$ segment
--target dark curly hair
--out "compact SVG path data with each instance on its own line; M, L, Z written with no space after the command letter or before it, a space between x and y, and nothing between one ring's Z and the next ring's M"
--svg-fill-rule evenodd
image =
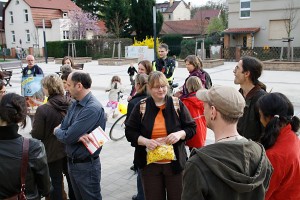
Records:
M16 124L21 123L21 126L24 128L26 125L26 119L27 109L26 102L25 98L15 93L8 93L2 97L0 104L0 110L1 108L0 116L1 120L5 121L8 124Z
M266 117L271 117L271 119L265 128L265 131L260 140L265 149L268 149L274 145L280 133L280 129L288 124L291 124L292 130L296 133L299 129L300 121L298 117L294 115L294 108L291 102L286 96L281 93L268 93L260 98L257 102L257 105L261 113Z

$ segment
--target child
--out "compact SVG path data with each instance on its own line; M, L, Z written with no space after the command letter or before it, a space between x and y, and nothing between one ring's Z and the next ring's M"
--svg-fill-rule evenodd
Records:
M112 109L113 113L113 118L117 116L115 113L115 109L116 109L118 104L120 92L121 93L125 91L123 87L122 88L121 79L119 76L113 76L111 80L111 84L110 85L106 90L106 92L109 92L109 102L107 103L107 107L110 107Z
M206 121L204 115L204 106L203 102L199 100L196 96L196 93L198 90L203 88L201 81L197 76L193 76L189 77L186 83L186 88L187 86L188 93L187 97L183 98L182 101L186 106L190 112L192 117L193 117L197 125L196 133L193 138L187 141L186 144L189 148L191 151L192 149L193 148L199 148L204 146L205 145L206 135L206 130L207 132L206 125Z

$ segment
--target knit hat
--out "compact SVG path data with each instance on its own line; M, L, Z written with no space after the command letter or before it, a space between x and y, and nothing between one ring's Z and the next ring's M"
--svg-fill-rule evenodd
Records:
M209 89L210 90L203 89L199 90L196 94L197 98L214 106L218 111L227 116L234 117L241 117L243 114L244 109L245 105L245 100L243 97L235 88L227 86L214 86Z

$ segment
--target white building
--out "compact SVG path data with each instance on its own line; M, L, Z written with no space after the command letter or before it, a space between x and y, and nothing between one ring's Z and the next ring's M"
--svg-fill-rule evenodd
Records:
M77 5L70 0L9 0L6 5L4 11L4 25L6 40L7 48L11 49L12 56L16 47L21 47L28 51L28 53L33 54L38 52L33 52L33 48L43 54L42 48L44 47L43 30L43 20L45 25L46 41L58 41L65 40L69 39L69 31L67 26L63 26L66 22L64 21L68 20L68 12L72 10L81 10Z

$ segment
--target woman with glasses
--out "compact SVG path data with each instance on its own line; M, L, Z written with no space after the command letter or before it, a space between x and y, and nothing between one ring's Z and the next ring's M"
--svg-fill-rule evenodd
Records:
M182 172L187 158L187 154L185 148L185 141L193 137L196 130L196 125L189 112L182 102L175 97L168 96L167 93L169 85L165 75L161 72L155 71L150 73L148 80L148 88L147 90L150 95L147 99L139 102L134 108L126 123L125 133L128 140L136 149L134 157L134 164L140 169L145 197L148 200L162 200L167 198L169 200L180 200L182 189ZM147 164L147 153L166 145L173 148L173 152L175 153L176 159L168 159L158 160L152 163ZM174 105L176 101L178 105Z

